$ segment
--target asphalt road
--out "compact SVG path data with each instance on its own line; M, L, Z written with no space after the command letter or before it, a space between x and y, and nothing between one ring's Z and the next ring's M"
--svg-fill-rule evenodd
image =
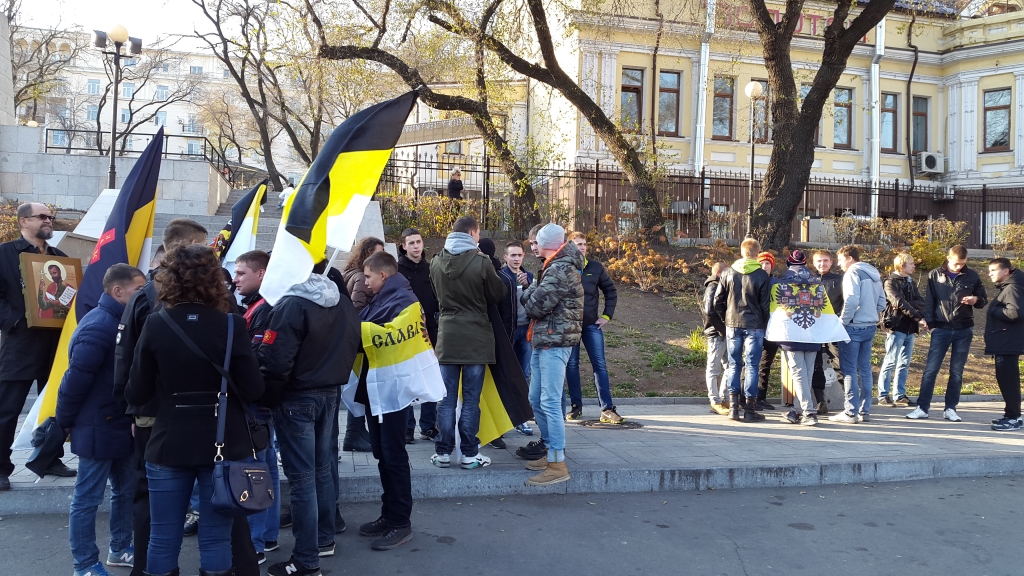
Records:
M498 575L522 576L566 574L743 575L957 575L990 576L1020 574L1024 551L1021 541L1022 479L1013 476L864 485L729 491L449 499L417 502L413 513L415 540L391 552L373 552L356 531L356 524L375 519L379 508L367 503L342 507L350 529L339 537L339 555L322 560L323 574ZM0 518L0 574L16 576L72 574L65 516L11 516ZM195 538L186 538L181 557L182 575L199 573ZM282 550L270 554L270 562L286 560L292 543L289 529L281 535ZM106 517L101 516L97 533L104 534ZM112 568L111 574L127 575L128 570Z

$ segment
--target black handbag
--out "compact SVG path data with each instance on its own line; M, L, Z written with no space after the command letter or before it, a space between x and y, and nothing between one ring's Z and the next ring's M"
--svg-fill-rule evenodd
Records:
M223 366L217 365L202 351L162 309L160 316L185 343L193 353L208 360L221 374L221 388L218 394L216 446L216 454L214 458L212 507L215 512L232 517L252 515L268 509L273 505L275 497L268 463L255 461L257 448L251 423L255 422L255 418L248 418L247 426L254 462L226 461L221 452L224 446L229 382L234 389L230 376L230 360L233 344L233 326L229 315L226 353ZM243 412L249 411L243 403Z

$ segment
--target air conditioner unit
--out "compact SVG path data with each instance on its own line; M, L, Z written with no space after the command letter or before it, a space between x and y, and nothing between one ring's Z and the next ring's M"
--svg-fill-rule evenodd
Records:
M939 202L949 202L955 200L955 191L953 187L939 187L939 188L934 189L933 195L934 201Z
M670 209L670 214L692 214L695 210L695 203L690 201L675 201L671 202Z
M940 174L944 173L944 158L939 154L932 152L919 152L917 159L917 171L920 173L927 173Z

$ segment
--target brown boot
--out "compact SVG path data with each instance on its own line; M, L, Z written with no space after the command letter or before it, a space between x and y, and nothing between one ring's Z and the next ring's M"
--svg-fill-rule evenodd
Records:
M544 471L548 466L548 461L546 455L538 459L530 461L526 463L525 467L529 470L534 471Z
M720 415L728 416L730 411L727 403L711 403L711 412Z
M527 481L527 485L538 486L545 486L568 481L570 477L568 470L564 461L562 462L548 462L547 466L540 474L530 477Z

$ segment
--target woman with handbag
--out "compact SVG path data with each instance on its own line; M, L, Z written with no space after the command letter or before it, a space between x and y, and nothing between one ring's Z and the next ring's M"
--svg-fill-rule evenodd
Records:
M168 308L152 315L142 329L125 395L131 405L143 405L156 396L159 400L159 410L145 456L150 492L151 529L146 574L152 576L177 576L185 517L194 483L198 481L200 492L199 544L202 576L229 576L233 573L230 541L233 518L217 511L212 504L215 480L220 480L222 466L233 461L254 461L254 452L265 448L266 436L253 438L245 407L262 396L264 387L257 360L250 345L244 318L227 313L227 295L219 261L209 246L183 245L166 253L162 270L158 274L159 298Z

